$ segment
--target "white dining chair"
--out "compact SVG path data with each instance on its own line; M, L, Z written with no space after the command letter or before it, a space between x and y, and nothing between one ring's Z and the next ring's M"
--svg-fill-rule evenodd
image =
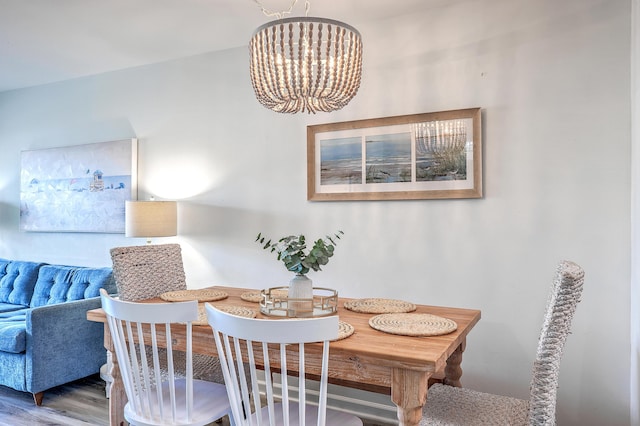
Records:
M447 426L470 426L495 425L514 426L524 425L537 426L555 426L556 400L560 361L576 308L581 296L584 280L584 272L581 267L571 261L563 261L559 265L553 282L539 339L533 371L529 400L525 400L439 384L435 384L429 388L420 425Z
M238 425L302 426L309 425L361 426L362 422L357 416L327 408L328 365L330 340L338 337L338 316L303 319L289 319L267 320L241 317L223 312L206 303L208 322L212 328L234 417ZM322 345L322 364L313 368L305 362L305 347L310 344ZM320 377L320 388L317 402L309 398L306 385L307 372ZM288 366L295 367L298 378L297 389L291 389L287 379ZM262 369L264 373L264 398L261 397L257 369ZM244 372L243 351L249 365L249 376ZM281 372L279 382L271 377L274 370Z
M123 301L112 298L105 291L101 291L102 307L106 315L117 361L128 401L124 408L124 417L130 424L138 426L158 426L163 425L204 426L229 414L231 423L234 424L231 409L224 385L200 380L193 379L192 351L192 322L198 319L197 301L174 303L140 303ZM175 326L186 327L184 378L177 377L174 363L171 330ZM158 342L161 337L166 343L166 351L163 356L158 350ZM161 370L161 364L166 365L167 371L164 378ZM161 356L166 357L165 363L161 363Z

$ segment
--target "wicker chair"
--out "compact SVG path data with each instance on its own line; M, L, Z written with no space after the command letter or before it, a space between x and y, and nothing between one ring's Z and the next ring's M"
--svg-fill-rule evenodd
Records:
M163 245L156 245L117 247L110 250L113 266L113 272L118 290L120 300L129 301L137 301L156 297L163 293L168 291L183 290L187 289L180 245L176 244L165 244Z
M574 262L562 261L557 269L545 315L533 368L533 373L529 400L524 400L438 384L433 385L429 390L420 425L450 426L457 425L497 425L514 426L518 425L545 426L555 425L556 399L560 361L567 336L570 330L573 316L581 295L584 281L584 270Z
M110 250L113 266L113 272L117 287L120 301L137 301L157 297L164 292L182 290L187 289L180 244L161 244L155 245L117 247ZM221 372L219 359L215 357L194 353L193 360L194 378L221 383L225 383ZM184 356L179 352L175 351L173 356Z

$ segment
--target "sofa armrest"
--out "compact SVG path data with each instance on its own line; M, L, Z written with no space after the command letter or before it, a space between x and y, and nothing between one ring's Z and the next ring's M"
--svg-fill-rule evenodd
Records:
M26 321L27 340L26 345L26 386L28 391L34 394L56 386L76 380L99 372L100 366L106 362L106 352L103 339L104 324L88 321L86 317L88 310L99 308L101 304L99 297L32 308L27 314Z

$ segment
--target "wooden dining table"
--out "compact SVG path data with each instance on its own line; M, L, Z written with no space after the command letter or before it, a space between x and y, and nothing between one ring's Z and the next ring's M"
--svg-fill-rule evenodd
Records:
M332 342L330 347L329 382L341 385L389 394L397 409L399 425L418 425L422 415L422 409L427 399L428 386L430 379L436 378L451 386L460 386L462 373L461 364L468 334L480 319L480 310L422 305L417 305L415 312L435 315L455 321L457 329L449 334L427 337L419 337L391 334L373 329L368 322L375 314L360 313L344 308L344 303L352 299L339 297L338 301L337 314L341 320L353 326L354 332L349 337ZM123 415L126 396L116 359L113 355L112 379L109 397L109 410L110 426L126 425ZM241 295L252 289L216 286L211 288L228 293L228 298L210 303L215 306L243 306L257 310L257 318L270 319L275 317L261 313L259 304L241 299ZM207 325L194 325L193 330L193 352L216 356L215 342L211 328ZM108 351L115 354L104 311L99 308L87 312L88 320L105 323L104 344ZM172 341L174 349L184 349L186 340L184 328L172 329ZM321 348L314 352L313 345L308 345L310 353L306 355L307 360L320 355ZM145 302L164 302L160 297Z

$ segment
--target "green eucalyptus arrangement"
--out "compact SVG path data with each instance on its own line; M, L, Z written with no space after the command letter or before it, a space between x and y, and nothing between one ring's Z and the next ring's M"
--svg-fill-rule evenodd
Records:
M336 242L345 233L338 231L331 236L326 236L322 239L315 240L312 247L307 251L307 243L304 235L290 235L282 238L275 242L270 239L265 242L266 238L260 232L255 241L262 245L262 248L277 253L277 260L282 261L288 270L303 275L307 273L311 270L320 271L322 266L326 265L334 253Z

